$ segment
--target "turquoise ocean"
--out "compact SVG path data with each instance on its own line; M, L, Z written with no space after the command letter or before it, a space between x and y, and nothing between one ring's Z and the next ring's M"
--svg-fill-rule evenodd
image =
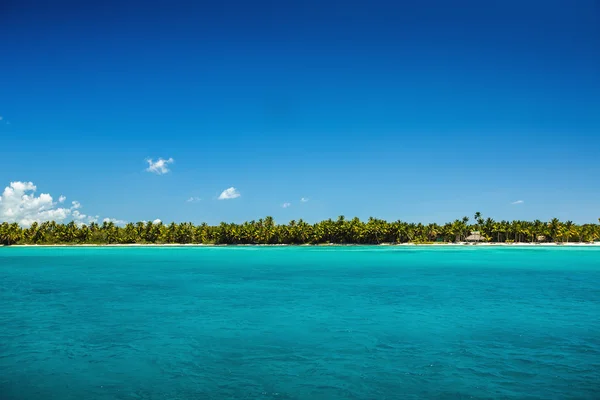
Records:
M0 399L377 399L600 399L600 248L390 247L362 247L0 248Z

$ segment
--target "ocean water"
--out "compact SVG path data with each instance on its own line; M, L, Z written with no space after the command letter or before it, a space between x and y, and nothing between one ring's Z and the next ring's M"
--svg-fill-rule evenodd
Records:
M290 247L184 248L0 248L0 399L469 399L600 399L600 249L590 248L342 247L338 248Z

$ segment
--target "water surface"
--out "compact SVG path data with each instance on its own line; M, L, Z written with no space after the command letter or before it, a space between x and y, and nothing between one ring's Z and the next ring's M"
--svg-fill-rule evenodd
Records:
M0 399L11 399L439 399L597 399L600 394L600 248L412 248L352 247L334 248L290 247L286 248L230 247L226 248L0 248Z

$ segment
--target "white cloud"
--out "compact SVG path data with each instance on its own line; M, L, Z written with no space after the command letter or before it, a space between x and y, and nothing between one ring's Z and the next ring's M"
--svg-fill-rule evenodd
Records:
M523 204L525 202L522 200L518 200L510 203L513 205Z
M145 220L139 221L145 224L151 223L157 225L157 224L161 224L162 222L162 220L160 219L156 219L152 221L147 221Z
M201 198L197 197L191 197L187 199L186 202L193 203L193 202L197 202L201 201Z
M310 200L307 198L303 197L299 200L302 202L307 202Z
M0 197L0 222L18 223L19 225L28 226L35 222L54 221L58 223L64 223L69 221L73 221L79 224L88 224L92 222L97 222L99 217L87 215L80 212L81 204L74 200L71 207L57 207L58 204L64 202L66 196L60 196L56 203L50 194L42 193L36 197L35 193L38 188L31 182L12 182L4 190Z
M97 223L99 219L98 215L94 216L90 216L86 215L75 209L76 210L71 210L72 212L72 217L71 219L79 225L88 224L92 223L93 222ZM60 222L54 219L52 219L56 222ZM64 221L59 221L62 222L66 222Z
M286 202L282 204L282 208L289 208L291 205L291 203L287 202Z
M233 187L230 187L222 192L218 198L219 200L223 200L234 199L240 197L241 195L237 189Z
M2 115L1 117L0 115L0 121L4 120L3 119Z
M126 221L113 218L105 218L104 217L103 222L111 222L116 225L126 225L127 223Z
M153 159L148 159L146 160L149 165L149 167L145 170L159 175L165 174L169 172L168 164L172 164L174 162L173 158L166 159L160 158L155 162L154 163Z

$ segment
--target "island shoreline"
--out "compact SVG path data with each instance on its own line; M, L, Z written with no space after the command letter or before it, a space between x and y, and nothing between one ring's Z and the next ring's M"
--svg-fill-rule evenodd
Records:
M173 244L169 243L165 244L28 244L0 245L0 247L11 248L50 248L54 247L61 248L69 247L80 248L156 248L175 248L179 247L192 248L205 248L226 247L230 248L243 247L307 247L311 248L342 247L450 247L473 247L477 248L481 247L526 248L534 248L547 247L551 248L562 247L600 247L600 242L588 243L577 242L563 243L476 243L461 242L457 243L391 243L369 244L272 244Z

